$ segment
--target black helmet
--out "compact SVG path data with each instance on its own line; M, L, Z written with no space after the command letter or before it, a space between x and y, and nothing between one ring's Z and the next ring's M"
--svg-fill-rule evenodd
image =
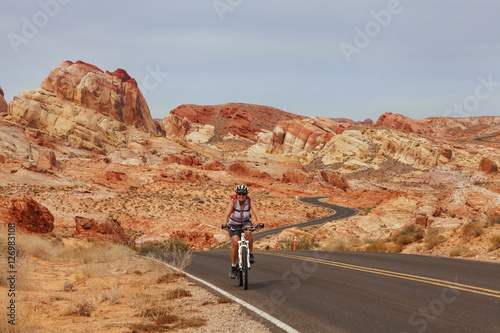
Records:
M246 185L238 185L235 190L236 193L239 194L248 194L249 191Z

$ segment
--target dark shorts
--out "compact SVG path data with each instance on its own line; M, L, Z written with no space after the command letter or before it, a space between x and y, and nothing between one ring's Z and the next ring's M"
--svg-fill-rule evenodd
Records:
M231 226L240 226L240 225L244 227L247 226L252 226L252 222L251 221L247 221L240 224L228 224ZM230 239L231 238L236 235L237 236L239 236L239 232L238 231L234 231L228 230L229 234Z

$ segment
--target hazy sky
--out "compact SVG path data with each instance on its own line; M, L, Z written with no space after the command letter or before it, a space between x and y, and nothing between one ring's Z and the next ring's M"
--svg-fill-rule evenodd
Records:
M496 0L274 0L217 0L197 1L181 0L151 1L42 0L36 1L3 0L0 15L0 83L8 103L21 91L37 88L50 71L64 60L89 62L106 72L124 68L141 86L154 118L163 118L173 109L182 104L208 105L238 102L268 105L300 115L349 118L355 120L376 119L385 112L400 113L415 119L437 116L469 116L500 115L500 1Z

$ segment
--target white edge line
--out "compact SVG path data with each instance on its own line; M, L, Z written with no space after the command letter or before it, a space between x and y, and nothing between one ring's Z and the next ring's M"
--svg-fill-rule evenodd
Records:
M145 258L153 260L158 262L176 271L180 272L184 274L188 277L201 283L205 285L219 293L227 297L243 306L249 310L254 312L260 316L264 318L285 331L291 333L301 333L274 317L263 311L244 301L229 293L206 281L194 276L166 263L155 258L144 256L140 256L141 258Z

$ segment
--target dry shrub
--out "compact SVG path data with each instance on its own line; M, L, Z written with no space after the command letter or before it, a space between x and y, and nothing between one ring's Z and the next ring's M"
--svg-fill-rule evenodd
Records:
M66 312L66 315L73 315L90 317L92 313L92 312L96 310L96 306L91 300L85 299L76 303L72 303L69 308Z
M451 249L450 253L449 254L450 257L459 257L457 256L465 257L469 257L474 256L473 250L472 252L470 249L470 248L464 245L460 245Z
M393 232L391 236L392 241L398 245L401 246L407 245L420 240L424 238L425 231L423 229L420 225L410 224L400 229Z
M108 262L120 258L133 255L133 251L126 246L106 243L98 242L94 242L84 245L79 244L73 247L65 248L61 255L64 260L75 261L80 264L97 263Z
M100 292L101 296L101 302L111 301L109 302L112 304L118 304L120 301L123 295L122 291L119 287L115 286L113 286L106 290L103 290Z
M487 221L487 224L490 226L494 226L496 224L500 224L500 216L496 216L494 217L489 217Z
M186 243L183 239L179 238L170 238L162 242L152 242L143 244L137 248L136 246L136 251L141 254L150 253L173 252L184 252L189 251L190 245Z
M175 251L173 252L149 254L146 256L152 259L149 261L152 263L160 261L172 266L179 271L184 271L186 267L190 264L192 257L192 253L189 251Z
M428 230L426 235L424 239L424 245L427 250L431 250L431 249L445 241L445 240L444 236L440 234L440 232L438 228L432 228Z
M399 244L395 244L389 248L387 252L392 253L399 253L403 251L404 247L403 245Z
M345 238L343 237L338 237L340 238L336 238L330 242L326 245L325 246L325 250L330 251L345 251L349 250L352 246L351 242Z
M481 235L486 225L485 223L481 221L476 221L478 222L467 222L462 225L460 229L460 235L466 238L473 237L477 237Z
M494 251L495 250L500 249L500 235L495 235L491 237L490 241L491 245L489 249L490 251Z
M386 252L387 248L387 241L382 239L378 239L380 240L375 240L370 243L367 247L365 247L364 251L369 252Z
M171 300L179 298L188 297L192 296L190 291L185 289L179 288L176 289L167 291L166 299Z
M301 237L297 237L296 248L296 250L310 250L315 248L315 245L313 240L309 237L303 236L299 236ZM285 237L279 241L278 250L293 250L294 248L294 244L295 242L294 237Z
M87 265L83 265L79 266L75 274L75 278L77 281L80 280L88 279L102 276L102 273L99 268L100 267L95 264L85 264Z
M31 256L45 260L52 261L59 257L62 251L63 251L63 247L57 243L49 241L39 236L29 235L19 235L17 245L19 254L22 256Z

